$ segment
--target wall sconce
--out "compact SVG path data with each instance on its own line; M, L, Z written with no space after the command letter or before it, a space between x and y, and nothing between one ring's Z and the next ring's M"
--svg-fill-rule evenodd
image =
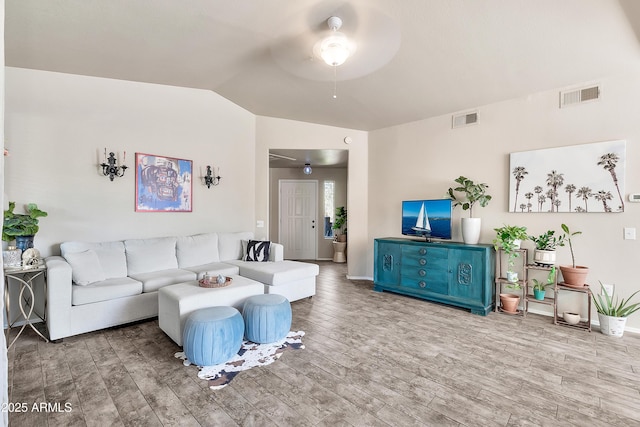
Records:
M307 175L310 175L312 173L312 169L310 163L305 163L305 165L303 169L303 173Z
M105 162L101 164L104 177L105 176L109 176L110 181L113 181L115 177L122 177L128 167L124 164L126 160L126 151L124 151L123 164L119 166L117 164L117 160L115 156L114 152L110 152L107 159L106 152L106 147L104 153L105 158Z
M206 166L207 170L206 174L204 177L204 183L209 189L211 185L217 186L220 182L221 178L221 176L219 176L219 167L218 170L218 175L213 175L211 166L208 165Z

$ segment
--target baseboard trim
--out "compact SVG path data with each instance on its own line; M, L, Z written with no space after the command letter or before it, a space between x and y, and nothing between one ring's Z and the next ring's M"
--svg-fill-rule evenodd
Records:
M553 313L551 313L544 311L533 309L529 309L529 312L535 314L541 315L549 317L553 317ZM640 328L629 327L625 327L625 332L636 333L640 333ZM600 327L599 320L598 322L597 315L594 319L593 316L591 322L592 327L595 326Z
M372 277L364 276L355 276L347 275L346 278L350 280L366 280L373 281L373 279Z

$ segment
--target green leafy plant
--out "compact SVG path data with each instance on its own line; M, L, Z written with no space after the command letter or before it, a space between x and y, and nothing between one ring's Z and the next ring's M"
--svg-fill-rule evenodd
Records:
M454 202L453 207L462 206L462 210L469 210L470 217L473 217L473 206L477 203L479 203L481 207L486 207L492 197L487 194L488 185L484 183L475 183L471 180L463 176L461 176L454 180L460 186L449 188L447 194L448 198ZM465 194L463 195L456 196L455 192Z
M555 266L553 266L548 274L546 282L539 281L536 279L531 279L534 284L533 289L535 290L542 291L546 290L547 287L554 285L555 279Z
M572 267L576 269L576 266L573 248L572 243L572 236L574 236L582 234L583 233L579 231L571 232L570 231L567 225L563 223L561 226L562 230L566 233L566 238L569 243L570 253L571 251L572 263Z
M493 240L494 249L497 250L501 249L511 258L517 256L515 241L518 240L525 240L529 237L526 232L526 227L504 225L503 227L495 228L496 236ZM514 264L510 264L511 267Z
M346 222L347 224L347 211L345 207L337 207L335 210L335 219L333 224L332 229L340 231L336 234L347 234Z
M640 309L640 303L631 304L631 299L640 292L640 290L633 293L630 297L625 300L624 297L621 301L616 297L614 301L613 294L610 296L600 281L601 288L604 293L604 297L600 294L593 294L593 300L598 313L608 316L617 317L627 317Z
M528 239L534 242L536 246L536 249L541 250L554 251L559 246L564 246L564 242L566 238L566 235L555 236L555 230L549 230L544 233L538 236L528 236Z
M15 208L15 202L9 202L9 208L4 211L4 218L2 234L2 241L12 241L18 236L29 236L34 235L39 231L38 218L48 216L47 212L38 209L37 205L33 203L29 203L26 207L26 214L17 214L13 212Z

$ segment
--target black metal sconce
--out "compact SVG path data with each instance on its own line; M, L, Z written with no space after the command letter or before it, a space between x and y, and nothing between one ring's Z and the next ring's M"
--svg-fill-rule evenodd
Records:
M123 164L118 167L114 152L110 152L108 159L106 156L106 148L105 151L105 162L101 164L103 173L104 176L108 176L111 182L116 177L122 177L128 167ZM125 150L124 155L123 163L126 161L126 152Z
M216 185L220 184L221 176L219 176L219 168L218 171L218 175L213 175L211 166L208 165L206 166L207 170L206 174L204 177L204 183L209 189L211 185L217 186Z

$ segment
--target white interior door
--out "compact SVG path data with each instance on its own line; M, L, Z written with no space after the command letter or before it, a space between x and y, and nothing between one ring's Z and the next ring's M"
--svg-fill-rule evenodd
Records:
M280 194L280 215L279 240L284 246L284 259L316 259L317 243L317 181L307 180L279 180Z

